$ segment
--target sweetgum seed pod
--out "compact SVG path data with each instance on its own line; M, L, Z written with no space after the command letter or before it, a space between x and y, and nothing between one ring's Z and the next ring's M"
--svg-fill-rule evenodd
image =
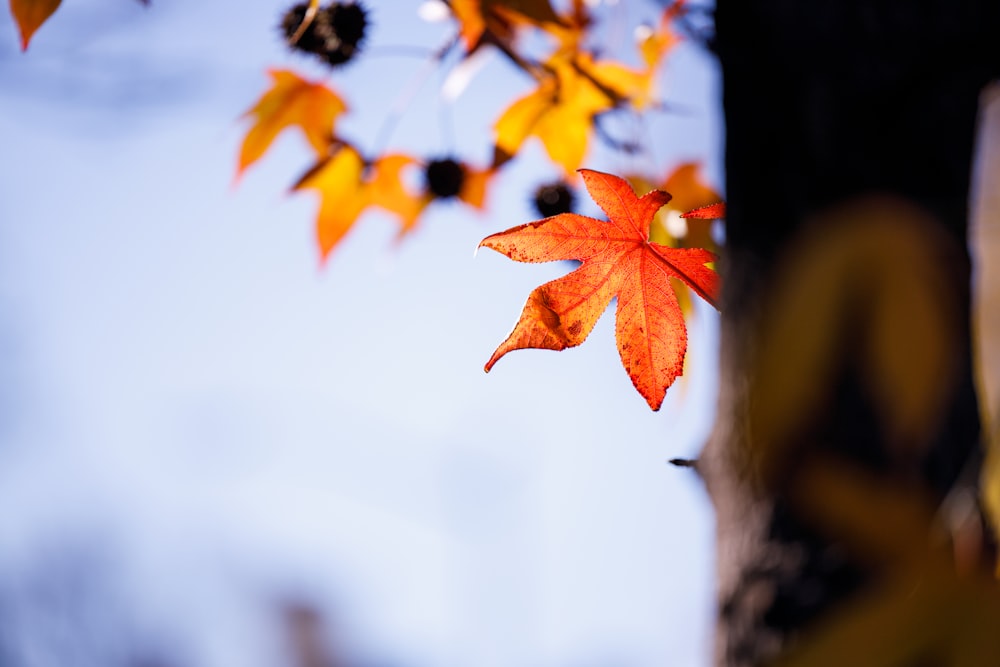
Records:
M360 4L353 3L334 3L326 7L324 11L324 22L327 26L328 34L326 38L325 51L319 55L328 64L332 66L342 65L350 61L360 50L367 26L367 12Z
M297 41L292 42L292 38L298 34L308 9L308 3L299 3L287 11L282 20L281 29L291 48L314 55L327 64L335 67L349 62L360 50L368 25L367 12L363 6L354 2L344 3L334 2L318 10L309 25L301 33Z
M426 189L437 198L444 199L456 196L460 193L464 180L465 174L464 169L460 163L450 158L432 160L428 163L425 170Z
M542 185L536 190L533 200L534 207L542 217L549 217L563 213L572 212L575 202L575 198L572 191L566 183L561 181Z
M297 34L307 12L308 3L299 3L288 10L282 17L280 29L286 42L292 49L312 54L318 53L323 47L324 40L316 33L316 22L315 18L311 25L302 32L297 41L291 42L292 38Z
M336 3L330 6L331 16L331 24L342 43L356 47L363 41L368 23L367 18L367 12L364 7L356 3Z

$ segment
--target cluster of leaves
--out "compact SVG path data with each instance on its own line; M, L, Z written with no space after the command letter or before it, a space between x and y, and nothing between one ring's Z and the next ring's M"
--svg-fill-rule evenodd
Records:
M584 0L572 0L565 11L556 11L548 0L436 0L454 26L454 37L433 56L440 64L451 48L462 48L461 63L480 51L493 48L535 83L533 89L501 111L494 124L492 162L479 168L456 155L422 157L395 150L367 151L338 132L338 120L350 106L328 81L315 80L287 68L270 69L270 86L246 114L251 120L238 156L237 179L264 155L285 130L298 129L312 149L312 163L291 190L314 190L319 196L315 239L324 262L360 218L370 210L380 210L398 220L400 238L412 230L432 202L451 199L482 210L490 181L532 141L539 141L561 177L536 189L534 203L545 220L488 237L482 244L520 261L581 260L580 269L533 292L513 333L495 352L486 370L508 351L526 347L561 349L581 344L613 297L618 297L617 338L622 361L638 390L654 410L660 407L667 387L682 373L687 340L684 316L692 304L688 289L716 306L718 279L710 264L715 258L710 219L720 217L719 196L704 183L694 163L684 164L663 178L632 174L625 179L582 169L588 191L610 218L610 223L573 214L574 186L594 139L601 136L600 117L617 112L640 114L663 108L655 87L666 56L681 39L673 24L689 10L684 0L672 2L636 37L638 68L607 57L587 43L593 40L596 20ZM289 6L278 23L288 46L334 69L355 61L364 49L370 28L367 9L356 0L310 1ZM34 31L57 9L60 0L10 0L25 49ZM547 45L538 57L522 46L529 33ZM423 176L420 187L413 176L418 170ZM637 198L632 188L650 193ZM695 208L686 225L682 216Z
M320 254L324 260L367 209L378 208L397 217L402 235L412 230L433 200L454 198L473 207L483 208L490 180L532 139L539 140L554 163L564 172L562 179L538 186L534 199L541 214L547 216L570 211L575 201L572 187L597 130L597 118L616 109L641 112L656 106L655 81L665 56L680 39L671 29L671 21L685 9L682 1L665 8L655 29L647 29L638 45L644 67L636 70L616 61L602 60L584 46L593 22L584 2L577 0L565 14L557 13L547 0L453 0L444 5L455 26L455 41L463 50L463 60L484 49L495 49L537 83L533 91L509 104L495 122L493 161L480 168L455 155L424 158L395 151L367 154L360 145L338 134L335 120L349 109L343 97L328 83L311 80L288 69L271 70L272 85L247 114L253 120L240 153L238 176L262 156L279 133L288 128L299 128L313 148L316 160L292 189L316 189L321 199L316 228ZM364 7L352 1L322 5L316 0L291 6L281 20L281 31L291 47L335 68L353 61L362 51L369 27ZM663 182L635 177L634 182L649 187L665 186L685 190L679 199L698 206L718 201L718 197L698 180L694 165L685 165ZM548 37L552 52L537 60L519 46L528 30ZM412 188L405 172L412 167L423 170L423 188ZM713 242L707 232L698 239L705 248ZM435 55L441 61L445 49Z
M255 119L243 141L238 162L238 176L263 155L282 131L294 127L299 128L314 151L315 162L293 186L293 190L312 189L320 194L320 204L316 225L317 239L322 259L326 258L365 211L374 206L399 218L401 235L411 231L426 206L436 199L456 197L474 206L483 206L487 173L449 159L440 159L423 162L416 157L396 152L389 152L367 159L356 145L336 134L335 120L349 108L341 97L325 84L308 80L289 70L270 70L272 86L247 114ZM413 191L405 184L404 169L423 164L426 184L423 191Z
M435 200L456 199L480 210L484 206L487 185L494 170L477 168L453 156L423 158L396 151L368 154L357 144L338 134L336 126L337 117L348 111L348 104L329 84L308 79L289 69L270 70L272 85L246 114L254 120L241 147L237 171L238 177L265 153L275 138L286 129L299 128L314 151L314 163L293 186L293 190L311 189L319 193L320 203L316 224L317 241L322 259L326 259L362 215L370 209L382 210L398 219L401 237L412 230L423 212ZM292 49L312 55L325 64L335 68L351 62L362 50L368 26L367 13L363 6L354 2L334 2L321 7L317 0L291 7L281 20L282 33ZM408 173L411 169L423 171L423 186L413 189Z
M687 11L683 0L670 4L638 43L643 66L636 70L585 47L593 20L582 0L573 0L567 13L556 12L547 0L447 0L447 8L466 58L482 49L495 48L536 83L534 89L505 108L494 123L493 163L478 169L452 155L425 159L394 151L369 155L337 133L336 122L349 106L327 83L311 80L285 68L270 70L271 86L247 114L253 119L239 153L237 177L263 156L282 131L297 127L313 151L314 163L292 188L318 191L317 241L324 260L367 209L380 209L396 217L405 235L434 200L455 199L481 209L490 180L532 140L538 140L563 177L536 190L536 207L544 218L488 236L479 244L522 262L579 260L579 268L532 291L513 330L487 362L486 371L511 350L530 348L561 350L582 343L613 299L617 299L615 334L621 360L634 385L653 410L660 408L667 389L683 371L691 291L717 308L720 287L711 222L726 215L717 193L705 184L695 163L682 164L663 178L634 174L623 177L582 168L602 115L624 109L638 114L658 106L654 82L664 59L679 39L670 26ZM948 509L952 544L943 546L934 511L911 487L896 488L829 459L801 466L791 492L800 511L846 546L876 563L894 564L882 586L821 626L780 660L782 665L913 663L929 655L955 665L998 664L1000 647L995 627L1000 601L995 585L976 571L982 536L977 514L966 507ZM867 359L864 366L896 439L907 443L929 427L949 350L959 345L939 326L950 319L937 311L952 304L934 304L934 286L947 278L930 271L915 275L908 266L934 267L935 239L915 244L902 232L884 227L894 216L881 214L876 221L861 220L841 237L823 237L819 255L803 251L775 298L791 315L772 319L759 359L747 442L771 443L771 450L758 452L753 469L766 476L790 458L779 446L816 401L835 358L825 349L844 314L825 307L845 308L844 285L821 274L837 267L875 266L868 279L871 321L851 334ZM314 0L287 9L280 26L289 45L334 68L352 61L362 49L369 28L365 8L353 1L324 5ZM9 0L24 51L40 26L58 9L61 0ZM572 213L576 173L609 220L605 221ZM552 49L538 60L519 48L520 37L530 29L550 38ZM994 456L985 478L987 505L1000 507L1000 466ZM891 277L923 275L924 287L908 298ZM906 343L915 333L932 352L915 361ZM425 184L417 191L407 186L405 170L422 169ZM904 333L892 328L898 322L922 324ZM816 284L833 293L817 299ZM951 505L974 503L955 495Z
M489 183L531 140L538 140L563 177L537 187L534 198L539 213L549 220L489 237L482 244L521 261L582 260L583 265L570 275L533 292L514 332L487 363L487 371L507 351L527 347L560 349L581 344L612 298L618 296L618 346L625 366L640 393L654 410L660 408L666 389L682 371L687 339L684 316L691 304L688 288L715 305L719 285L714 270L705 265L715 260L710 220L722 216L717 208L695 213L684 230L682 216L685 211L716 205L720 197L702 181L696 163L684 164L662 179L633 175L627 179L637 188L654 191L640 199L624 179L584 170L584 180L593 197L611 218L611 224L573 214L573 186L599 128L599 117L618 110L637 114L661 107L655 85L665 56L680 40L671 23L686 10L683 0L669 5L638 40L640 68L603 58L585 45L595 22L584 2L576 0L561 14L546 0L451 0L442 6L455 26L455 43L463 49L463 61L483 49L494 49L535 82L534 89L502 110L494 125L492 163L478 168L456 156L424 158L392 150L373 155L337 133L337 118L348 110L348 103L327 83L310 80L288 69L270 70L272 85L246 114L253 120L241 147L237 177L260 158L283 130L298 127L314 151L314 163L293 186L293 190L314 189L321 199L315 228L321 258L325 260L364 213L375 208L397 218L401 236L412 230L433 201L452 198L476 208L483 208ZM290 7L280 25L289 46L336 68L360 54L368 25L364 8L350 0L322 6L315 0ZM545 38L551 49L538 59L520 46L529 31ZM423 188L411 188L410 168L423 170Z

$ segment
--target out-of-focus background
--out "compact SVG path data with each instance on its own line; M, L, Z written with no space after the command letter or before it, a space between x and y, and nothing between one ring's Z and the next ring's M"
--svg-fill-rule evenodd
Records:
M291 2L83 2L66 1L22 55L8 12L0 12L0 663L13 667L637 667L702 665L709 653L713 525L706 497L693 474L667 465L668 458L694 456L708 432L716 382L716 313L699 305L691 321L688 372L656 414L634 390L617 357L608 313L584 346L563 353L517 351L484 375L482 365L510 329L532 287L566 272L566 265L519 265L488 251L472 254L481 237L538 217L529 202L532 188L559 175L535 144L495 180L485 215L458 204L435 204L414 234L396 245L394 221L376 214L365 217L322 269L313 238L314 198L286 192L311 159L301 137L289 133L234 187L235 156L247 122L239 117L267 87L266 67L292 67L312 77L323 72L286 50L275 26ZM631 129L651 150L631 158L595 145L588 167L663 175L683 161L700 160L715 187L720 185L718 74L711 56L689 43L669 55L661 87L670 109ZM397 100L428 65L407 47L437 48L453 27L418 19L417 4L370 1L371 34L360 60L330 78L352 107L337 127L370 149ZM438 94L449 67L433 72L395 125L388 145L428 158L454 152L473 163L487 164L493 121L511 100L532 88L529 79L497 56L485 58L469 87L452 105ZM632 27L659 14L655 2L603 6L629 55Z

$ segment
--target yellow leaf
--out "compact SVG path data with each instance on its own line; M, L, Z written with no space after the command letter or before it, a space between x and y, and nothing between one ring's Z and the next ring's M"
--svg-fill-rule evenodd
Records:
M274 84L245 115L254 117L255 121L245 137L241 148L237 172L237 177L264 154L278 135L288 127L298 127L319 157L325 156L333 140L335 119L347 110L347 106L339 96L322 83L304 80L292 71L268 70Z
M615 91L603 85L587 73L587 60L582 64L555 57L547 65L550 74L544 77L536 90L516 101L502 114L496 124L495 167L515 155L529 136L539 137L552 160L563 167L568 177L574 177L576 170L581 167L588 148L593 119L596 114L613 108L617 101Z
M418 163L416 159L410 156L401 154L389 154L375 161L370 167L370 179L367 185L370 191L373 204L398 216L401 226L400 235L404 235L414 227L419 216L430 201L429 197L413 193L404 185L402 173L405 168Z
M654 81L652 69L642 72L631 69L615 62L603 62L595 63L586 55L578 61L578 66L584 69L587 74L607 90L612 91L620 100L629 100L634 108L640 111L648 107L654 100Z
M414 228L420 215L431 201L431 197L423 193L415 193L404 184L403 173L406 168L419 163L411 156L400 154L387 154L367 164L357 150L348 144L337 143L332 156L323 158L299 180L292 190L312 189L320 194L320 204L316 225L318 246L324 261L369 207L376 207L393 214L400 223L400 237Z
M650 70L655 69L661 63L663 58L679 41L670 24L671 20L678 14L684 3L674 3L664 11L656 29L649 28L645 33L640 35L638 47L644 61Z
M672 194L673 198L670 203L671 207L683 212L716 203L722 200L721 196L704 181L700 174L701 167L699 163L689 162L680 165L668 175L661 187Z
M755 350L751 409L748 416L747 452L765 484L780 480L791 460L795 462L802 436L823 424L840 369L856 369L857 377L874 410L880 432L893 456L915 458L926 450L957 382L960 347L956 295L962 292L953 278L963 251L947 239L924 211L901 199L874 196L853 201L827 213L796 241L776 271L768 308L762 316L761 346Z
M549 0L450 0L449 5L453 14L460 25L460 34L469 51L477 49L486 34L504 43L509 42L513 37L515 28L519 25L534 25L541 28L547 24L560 25L562 20L552 7Z
M350 229L370 202L369 190L363 182L364 163L360 155L352 146L343 145L331 156L321 161L294 186L292 190L311 189L320 193L320 206L317 218L316 234L322 261L326 260L330 253Z
M535 91L515 101L501 116L495 125L496 138L494 164L498 166L516 155L523 143L533 132L539 121L554 103L557 85L552 79L544 79Z
M816 528L848 554L878 568L875 583L813 623L778 660L768 663L769 667L875 667L928 664L968 667L1000 664L1000 587L977 567L964 571L948 544L941 541L939 518L925 496L911 485L897 484L829 457L810 462L798 471L793 492L795 507Z
M21 45L22 51L26 50L34 33L59 7L61 0L10 0L11 13L17 23L21 37Z

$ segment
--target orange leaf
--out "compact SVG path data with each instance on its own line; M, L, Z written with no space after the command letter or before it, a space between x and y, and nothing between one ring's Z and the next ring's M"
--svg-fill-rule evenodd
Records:
M551 159L563 167L569 177L581 166L586 154L594 116L615 106L621 97L620 91L610 84L605 84L597 78L597 74L620 76L625 69L606 70L595 67L588 57L581 55L579 59L571 61L561 58L551 59L546 65L552 74L543 78L536 90L516 101L503 113L495 125L496 137L494 166L498 166L515 155L528 137L535 136L541 140Z
M671 26L671 21L679 14L683 12L684 2L675 2L663 11L659 24L656 29L649 28L639 33L639 47L640 53L648 68L654 69L662 62L663 58L679 41Z
M292 71L272 69L268 72L274 84L245 115L255 117L255 121L245 137L241 148L237 172L237 177L264 154L279 133L289 127L299 127L319 157L325 155L333 140L333 130L336 117L348 110L347 106L336 93L321 83L304 80Z
M681 217L685 218L708 219L717 219L724 218L726 214L726 206L724 202L719 202L714 204L697 208L686 212Z
M22 52L26 50L34 33L59 7L61 0L10 0L11 13L17 23L21 37L21 44Z
M386 155L367 165L357 149L339 141L334 147L333 155L320 160L293 187L293 191L308 189L317 191L320 196L320 204L316 225L317 240L323 262L370 206L378 207L392 213L399 219L402 235L411 230L430 200L427 196L412 193L402 182L402 170L418 161L414 157L398 154Z
M594 82L600 85L605 91L610 92L617 102L628 100L636 110L642 111L654 102L654 70L639 71L631 69L619 63L611 61L593 62L589 55L583 54L577 59L577 67Z
M486 34L503 42L509 41L513 35L513 28L518 24L526 24L540 26L547 24L559 25L562 21L553 9L549 0L450 0L449 5L453 14L460 24L460 33L468 51L476 50Z
M648 241L651 219L671 195L655 189L639 199L626 181L616 176L589 170L580 170L588 191L611 220L603 221L567 212L487 237L480 243L522 263L572 259L582 260L582 265L571 273L533 290L514 329L485 365L487 373L500 358L512 350L530 348L560 350L582 344L610 302L617 295L616 338L621 361L637 389L653 410L659 410L667 388L682 373L687 341L686 327L670 278L678 279L715 307L720 284L716 272L704 265L716 259L708 250L671 248Z
M496 171L492 168L483 170L477 169L463 163L464 178L458 197L463 202L473 207L481 210L485 207L487 187L491 178L495 175Z
M693 162L688 162L680 165L670 173L660 188L672 194L673 198L670 204L672 208L683 212L718 202L721 198L717 192L704 182L700 175L700 164Z
M672 239L669 245L687 247L702 247L714 250L717 244L712 234L713 225L712 220L719 216L704 218L688 215L686 212L712 205L720 201L721 196L700 177L700 166L696 163L684 163L677 167L664 181L660 188L672 194L673 198L669 205L670 214L679 216L687 219L686 232L682 236Z
M322 258L324 262L332 250L339 243L371 201L370 194L362 179L364 168L364 162L360 155L352 146L343 145L332 156L321 161L308 172L293 186L293 190L312 189L320 192L320 206L317 219L317 238Z
M371 203L398 216L401 225L400 236L410 232L416 224L418 218L430 201L429 197L412 193L403 183L402 172L407 167L418 164L418 160L410 156L401 154L389 154L375 161L372 165L368 184L371 194Z

